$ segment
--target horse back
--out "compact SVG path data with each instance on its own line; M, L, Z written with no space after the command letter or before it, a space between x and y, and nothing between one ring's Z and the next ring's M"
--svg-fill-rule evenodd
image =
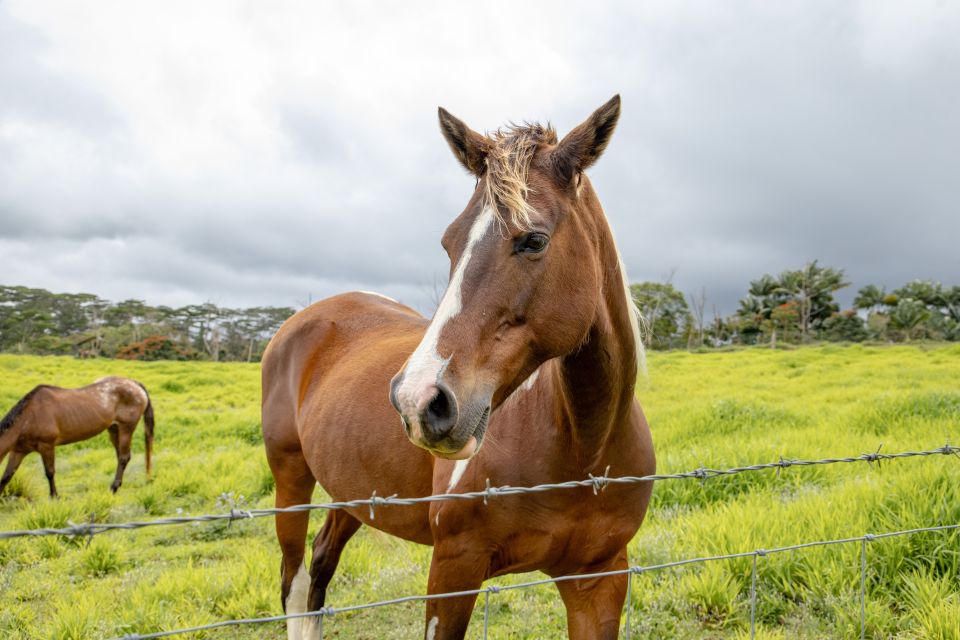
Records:
M114 424L132 426L139 420L147 404L147 393L135 382L125 378L111 376L99 380L89 385L75 389L51 387L48 391L49 397L42 402L49 411L58 431L57 444L66 444L90 438Z

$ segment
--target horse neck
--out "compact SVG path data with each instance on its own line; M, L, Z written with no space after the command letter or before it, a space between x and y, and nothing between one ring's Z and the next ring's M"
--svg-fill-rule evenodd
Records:
M625 284L619 256L608 225L600 209L598 216L599 243L598 248L603 276L601 300L594 320L580 349L563 357L557 370L559 378L559 413L564 419L580 461L588 469L599 463L608 443L628 421L633 410L635 385L638 369L637 350L642 347L637 344L630 302L625 294Z

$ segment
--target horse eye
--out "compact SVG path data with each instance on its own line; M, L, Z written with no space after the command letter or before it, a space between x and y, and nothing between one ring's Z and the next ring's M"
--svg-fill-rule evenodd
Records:
M538 253L544 250L549 241L549 237L546 234L534 232L526 235L521 241L519 248L519 252Z

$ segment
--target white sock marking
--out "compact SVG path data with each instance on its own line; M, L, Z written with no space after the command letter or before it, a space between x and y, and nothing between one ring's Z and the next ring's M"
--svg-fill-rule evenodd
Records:
M286 613L291 614L308 612L308 597L311 580L305 566L302 565L291 583L290 589L286 602ZM295 618L287 620L288 640L310 640L320 637L315 618Z
M437 616L433 616L429 622L426 635L426 640L434 640L437 628L439 623L439 619Z
M488 206L480 214L474 222L470 230L466 247L458 263L436 312L421 342L411 356L404 370L403 381L397 391L397 396L404 414L410 419L416 420L419 413L417 404L423 390L437 382L450 359L441 358L437 349L440 336L443 329L448 322L459 314L462 309L462 285L465 273L476 246L484 236L495 219L495 212Z

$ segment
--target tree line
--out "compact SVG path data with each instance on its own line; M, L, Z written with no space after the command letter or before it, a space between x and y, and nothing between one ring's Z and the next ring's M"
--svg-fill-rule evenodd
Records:
M42 289L0 285L0 351L39 354L72 354L82 357L110 357L145 360L172 359L187 360L192 359L242 361L258 361L269 340L283 322L294 313L294 309L283 307L224 308L211 303L180 307L152 306L134 299L113 303L87 293L55 293Z
M722 317L713 306L709 311L706 291L682 293L670 282L641 282L629 286L635 303L645 319L644 341L650 349L715 347L732 344L803 344L815 341L861 341L904 342L922 339L960 341L960 285L946 286L930 280L915 280L889 292L873 284L860 288L850 309L841 310L833 295L849 285L842 269L822 266L814 261L799 269L784 271L778 275L764 274L751 282L735 313ZM274 332L296 310L286 307L223 308L211 303L180 307L152 306L134 299L113 303L87 293L55 293L42 289L0 285L0 351L41 354L72 354L82 357L110 357L147 360L184 359L258 361Z
M631 284L631 293L647 324L644 341L648 347L656 349L713 347L729 344L768 344L774 348L778 342L805 344L814 341L861 342L865 341L906 342L922 339L960 341L960 285L947 286L931 280L914 280L890 292L872 283L859 289L850 309L841 310L834 296L836 292L849 286L842 269L822 266L814 261L797 270L788 270L777 275L765 274L751 282L735 313L725 317L714 311L710 320L706 316L707 292L683 294L669 281Z

